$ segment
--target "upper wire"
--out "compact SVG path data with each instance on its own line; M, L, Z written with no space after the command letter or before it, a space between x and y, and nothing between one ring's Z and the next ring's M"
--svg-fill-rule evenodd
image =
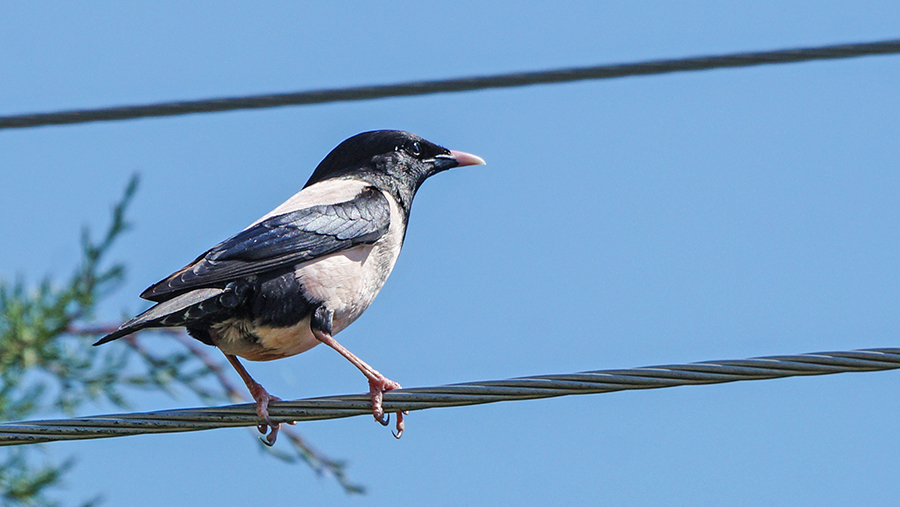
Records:
M900 40L886 40L877 42L835 45L662 60L551 70L392 84L208 99L42 113L0 116L0 129L9 129L190 114L362 100L478 90L643 75L786 63L900 53Z

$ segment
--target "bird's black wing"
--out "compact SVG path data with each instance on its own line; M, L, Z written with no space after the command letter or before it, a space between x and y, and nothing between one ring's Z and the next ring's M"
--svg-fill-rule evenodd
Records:
M390 206L384 194L373 187L366 187L353 200L329 205L319 205L272 217L254 225L217 245L184 268L145 290L140 297L153 301L165 301L178 294L199 288L220 286L237 278L264 273L308 261L361 244L373 243L386 233L390 224Z

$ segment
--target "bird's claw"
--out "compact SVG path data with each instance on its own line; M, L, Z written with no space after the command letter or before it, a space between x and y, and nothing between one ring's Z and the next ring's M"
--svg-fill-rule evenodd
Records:
M382 377L369 380L370 394L372 402L373 414L376 421L384 426L388 426L390 419L389 413L386 415L382 407L383 394L388 391L401 388L400 384L381 376ZM393 436L398 439L402 436L405 426L403 416L408 414L408 411L397 412L396 432L392 431Z
M401 437L405 428L405 423L403 419L404 414L408 414L408 411L403 411L401 412L397 412L396 433L392 429L392 434L394 438L399 440Z
M256 411L260 421L257 425L257 429L263 435L259 438L264 444L270 447L275 444L280 427L280 423L276 423L269 418L268 409L269 403L273 401L281 401L281 399L271 395L260 385L257 383L250 387L251 394L257 404Z
M275 444L280 427L280 423L276 423L267 417L266 417L263 422L258 424L257 427L258 431L263 435L258 438L267 446L271 448Z

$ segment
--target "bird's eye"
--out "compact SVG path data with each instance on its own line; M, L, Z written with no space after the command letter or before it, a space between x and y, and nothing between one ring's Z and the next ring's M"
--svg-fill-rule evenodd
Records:
M414 157L419 157L421 154L421 146L418 141L414 141L406 146L406 151Z

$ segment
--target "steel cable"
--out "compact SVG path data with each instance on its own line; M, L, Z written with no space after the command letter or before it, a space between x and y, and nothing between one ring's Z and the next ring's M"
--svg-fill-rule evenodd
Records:
M843 352L831 352L658 366L619 370L603 370L579 373L536 376L494 381L462 383L435 387L403 389L384 394L384 407L386 412L481 404L505 401L545 398L579 394L594 394L630 390L770 379L806 375L882 371L900 368L900 348L883 348ZM253 403L217 407L170 410L141 413L105 415L70 419L20 422L0 424L0 445L18 445L61 440L92 439L152 433L186 432L219 428L256 426L258 422ZM371 414L371 404L368 394L325 397L272 403L269 407L270 418L278 422L321 420Z

